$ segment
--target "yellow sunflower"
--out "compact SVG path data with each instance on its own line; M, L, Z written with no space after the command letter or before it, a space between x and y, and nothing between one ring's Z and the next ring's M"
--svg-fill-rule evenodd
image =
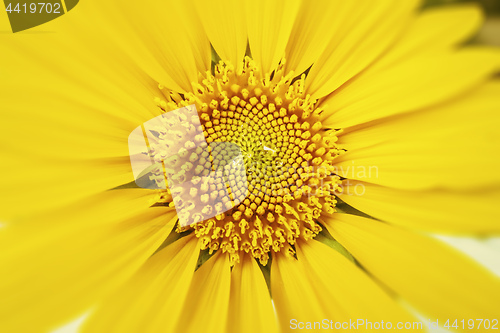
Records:
M429 324L415 313L441 325L455 322L460 330L470 329L469 320L485 319L474 323L474 331L488 330L499 319L500 281L483 267L425 234L433 232L482 236L499 233L500 151L500 81L491 78L500 68L500 51L483 46L462 46L481 25L482 13L475 5L464 5L421 10L419 0L231 1L107 1L87 0L63 17L21 34L1 34L1 176L3 226L0 230L0 332L46 332L87 312L81 332L279 332L312 328L367 331L378 326L423 331ZM180 227L171 191L137 188L130 163L128 137L134 129L154 117L190 105L196 105L206 141L238 143L246 165L248 192L236 206L191 226ZM217 196L220 188L198 185L190 193L193 202L204 202L204 194ZM210 157L198 154L193 159L210 163Z

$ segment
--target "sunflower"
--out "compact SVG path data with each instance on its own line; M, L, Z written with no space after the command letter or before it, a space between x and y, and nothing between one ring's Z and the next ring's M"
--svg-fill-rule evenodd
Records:
M483 267L428 235L434 233L485 236L500 232L498 204L500 183L499 134L500 83L492 77L500 67L499 50L465 43L481 25L482 11L472 4L422 10L417 0L301 1L297 0L100 2L83 0L72 12L37 29L39 33L3 34L1 58L2 106L2 228L0 234L0 332L45 332L87 312L81 332L278 332L306 328L339 329L334 325L363 321L358 330L370 330L371 325L412 324L411 329L420 331L418 314L440 324L456 321L465 330L469 319L498 320L500 305L500 281ZM239 147L245 165L247 191L232 191L237 204L221 208L214 216L188 226L179 224L172 190L139 188L130 165L128 137L134 129L153 118L195 105L206 143L232 142ZM220 195L221 186L197 180L186 195L194 206ZM192 157L197 166L182 163L182 167L203 175L217 159L199 146ZM168 132L151 131L158 145L169 141ZM147 174L146 181L155 182L167 173ZM241 175L230 175L229 182L241 184ZM163 157L161 147L152 153L161 162ZM488 328L475 323L475 331Z

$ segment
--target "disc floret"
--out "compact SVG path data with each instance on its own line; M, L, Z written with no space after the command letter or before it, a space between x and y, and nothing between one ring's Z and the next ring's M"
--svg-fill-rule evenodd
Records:
M293 72L284 73L284 60L273 73L261 73L253 60L246 56L240 71L229 63L221 61L216 65L213 73L209 72L199 76L199 82L194 84L194 92L181 96L162 87L166 100L157 100L158 106L165 112L184 106L196 104L206 142L232 142L240 147L245 168L247 193L235 191L232 195L239 203L232 208L206 220L178 230L183 231L192 227L196 235L201 240L202 248L211 252L221 250L230 254L232 264L238 263L242 252L249 253L264 265L268 262L270 252L280 252L293 253L295 244L299 241L306 241L315 237L322 230L317 220L323 211L334 213L336 201L334 193L340 189L340 179L334 172L333 160L340 152L336 145L336 131L323 128L321 121L323 111L311 97L304 92L305 74L295 78ZM210 193L208 187L193 189L193 197ZM168 194L163 193L164 200L168 199ZM237 174L232 180L237 183Z

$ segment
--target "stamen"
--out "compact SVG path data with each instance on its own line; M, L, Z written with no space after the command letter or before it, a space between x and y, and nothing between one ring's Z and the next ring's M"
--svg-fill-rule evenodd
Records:
M243 155L243 166L228 177L230 187L221 182L207 180L203 177L228 161L232 155L231 151L217 152L215 160L208 149L200 149L190 154L182 169L188 171L192 169L201 178L185 194L191 199L184 202L173 202L187 207L206 204L211 199L224 196L223 187L230 191L230 198L224 198L219 206L206 205L203 209L206 214L214 208L219 215L187 227L177 228L179 232L192 228L201 241L202 249L209 249L210 253L219 249L230 254L231 264L239 263L241 252L251 253L263 265L267 264L270 252L294 253L292 246L301 240L306 241L315 237L321 230L321 226L316 222L322 211L335 213L335 191L340 191L340 178L334 174L333 159L341 153L336 147L338 131L324 131L321 121L322 110L316 106L317 102L304 93L305 74L296 80L292 72L284 74L284 59L273 74L260 72L252 59L245 57L241 72L236 73L233 65L222 61L214 67L214 75L208 72L200 76L200 81L193 84L194 92L182 96L161 87L166 100L156 99L156 104L164 112L188 105L195 104L199 113L204 137L189 143L185 148L191 150L202 142L230 142L239 146ZM161 194L163 200L171 200L168 189ZM164 173L168 173L170 164L176 161L166 160ZM184 173L169 176L182 182ZM161 152L157 152L158 156L152 155L161 160ZM241 189L248 188L248 195ZM169 144L166 136L165 145Z

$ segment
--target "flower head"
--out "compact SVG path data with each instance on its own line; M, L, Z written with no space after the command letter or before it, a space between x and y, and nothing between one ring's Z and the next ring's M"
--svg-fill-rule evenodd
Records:
M491 78L500 66L500 53L494 48L460 45L480 26L481 12L473 5L421 10L417 1L217 1L125 3L86 1L65 17L45 25L57 33L6 35L2 60L5 121L2 126L4 180L3 216L7 224L0 231L0 289L6 300L0 303L1 331L44 331L87 311L89 316L82 329L90 332L285 331L318 322L329 327L355 319L360 330L369 330L366 322L417 323L415 312L434 319L494 318L500 297L500 281L477 264L422 232L487 235L500 231L495 203L499 196L498 117L500 83ZM172 128L143 127L148 143L145 156L162 167L149 170L142 179L135 179L130 163L128 134L149 120L194 105L201 131L188 140ZM187 118L180 118L188 132L192 130ZM182 225L187 216L196 223ZM175 187L188 180L189 186Z

